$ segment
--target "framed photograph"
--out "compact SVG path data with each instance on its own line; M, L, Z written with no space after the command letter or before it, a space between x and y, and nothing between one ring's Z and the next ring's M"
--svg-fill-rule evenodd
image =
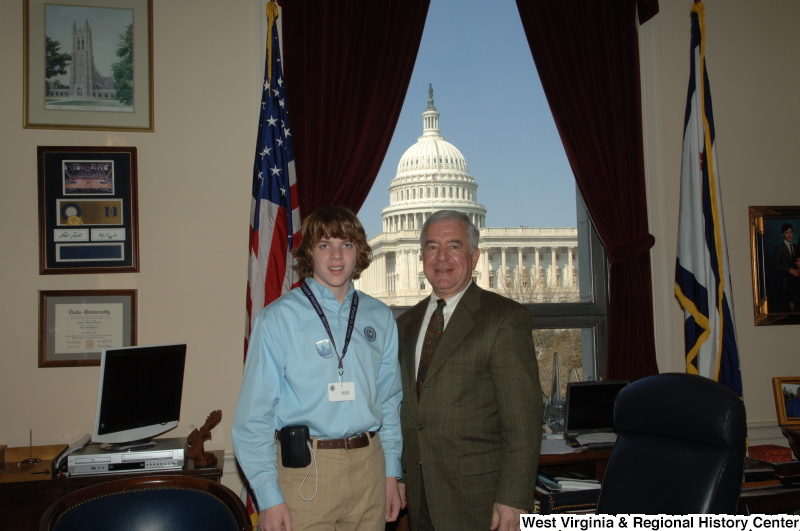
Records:
M132 147L48 147L38 146L40 257L40 274L97 273L139 272L137 176L137 151Z
M105 348L117 348L137 345L137 290L90 290L86 291L66 290L62 291L39 291L39 342L38 367L49 367L99 366L101 351Z
M772 380L779 426L800 427L800 377L774 377Z
M153 132L153 55L152 0L24 0L24 128Z
M800 206L777 207L769 206L750 206L749 213L754 311L755 325L800 324L800 242Z

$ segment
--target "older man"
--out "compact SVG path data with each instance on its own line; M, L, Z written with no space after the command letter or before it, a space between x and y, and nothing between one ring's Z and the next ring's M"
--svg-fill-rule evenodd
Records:
M480 253L478 247L479 231L464 213L454 211L440 211L430 216L422 228L421 241L424 272L434 292L398 319L399 346L404 396L401 415L404 441L404 471L411 529L460 530L519 530L519 515L533 510L535 484L542 430L542 397L533 342L530 314L521 304L478 287L471 279Z

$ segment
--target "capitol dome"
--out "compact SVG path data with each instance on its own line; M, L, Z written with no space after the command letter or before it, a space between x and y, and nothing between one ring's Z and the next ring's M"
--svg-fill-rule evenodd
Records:
M438 210L449 209L465 212L479 229L485 227L486 208L477 202L477 184L469 172L466 160L461 152L439 132L439 114L434 105L432 86L429 86L428 105L423 114L423 133L414 145L408 148L399 161L396 175L389 187L391 204L382 211L383 232L390 233L406 230L419 230L427 217Z
M479 258L472 274L473 281L483 289L494 291L524 303L579 301L579 289L577 278L577 228L542 228L528 227L486 228L486 208L477 201L477 184L469 172L465 157L439 131L439 114L434 106L433 89L429 86L428 106L423 113L423 133L400 159L395 177L389 186L390 196L389 206L382 210L383 231L369 240L372 251L372 263L355 282L357 288L393 307L411 307L429 294L431 287L424 272L421 256L420 235L424 222L435 212L444 209L465 212L479 229Z

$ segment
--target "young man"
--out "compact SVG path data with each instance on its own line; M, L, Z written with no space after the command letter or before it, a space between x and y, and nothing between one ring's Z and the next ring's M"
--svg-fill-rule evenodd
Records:
M355 215L344 207L326 206L309 215L302 225L302 241L295 253L304 284L262 309L253 326L243 381L233 423L233 448L258 505L260 531L351 530L383 531L386 522L395 520L401 507L397 478L401 476L400 456L402 447L399 412L402 395L397 349L397 328L391 312L385 304L353 288L352 283L370 263L370 250L363 227ZM307 425L312 447L310 463L300 458L297 467L283 466L282 443L297 435L281 428Z

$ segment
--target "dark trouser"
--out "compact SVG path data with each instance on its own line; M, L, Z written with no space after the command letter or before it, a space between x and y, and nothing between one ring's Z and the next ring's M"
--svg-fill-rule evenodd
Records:
M420 472L420 511L418 525L413 527L421 531L434 531L431 519L425 491L424 482L421 471Z

